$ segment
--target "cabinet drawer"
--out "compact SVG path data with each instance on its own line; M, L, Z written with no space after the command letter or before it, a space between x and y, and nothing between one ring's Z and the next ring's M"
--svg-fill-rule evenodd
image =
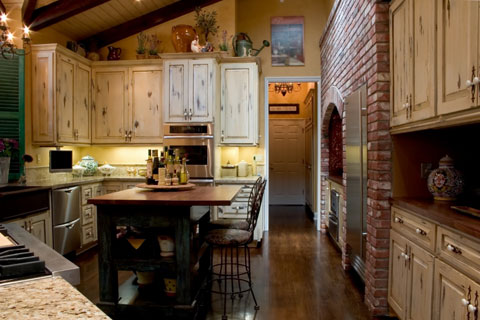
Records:
M472 277L477 281L480 281L480 242L443 228L439 226L438 230L437 247L437 253L443 260L448 262L460 270L466 273Z
M252 185L244 185L234 199L242 201L248 201L248 199L250 195L251 191L253 187Z
M83 207L82 208L82 225L85 225L93 222L94 220L94 212L95 208L94 205L88 205Z
M88 244L89 243L95 241L96 238L94 225L93 223L85 226L82 226L82 245Z
M413 215L395 207L392 207L392 216L391 214L392 222L392 228L396 230L411 240L427 249L434 253L435 248L435 225L432 223Z
M246 219L247 215L247 209L248 205L247 202L239 202L235 201L229 206L219 206L217 210L218 210L218 217L221 218L229 218L242 219Z
M94 196L93 186L89 185L91 186L82 186L82 205L86 205L88 200Z

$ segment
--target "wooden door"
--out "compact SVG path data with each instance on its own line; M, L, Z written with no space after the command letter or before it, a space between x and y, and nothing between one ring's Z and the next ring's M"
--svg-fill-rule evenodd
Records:
M438 45L437 52L437 102L438 114L444 114L467 109L475 105L475 96L472 97L472 87L467 87L466 80L472 80L472 70L476 66L478 31L478 1L452 0L443 0L438 2L437 15L438 35L437 41Z
M410 250L409 257L409 266L408 285L407 287L408 297L407 313L406 320L417 320L432 319L431 314L432 310L433 298L434 268L434 257L425 250L410 242L409 246Z
M407 245L407 240L396 232L391 229L390 238L390 250L389 273L388 296L388 302L391 307L400 318L404 319L406 314L407 286L408 260L404 258L408 254Z
M74 129L74 89L76 84L75 81L75 61L61 54L57 54L56 71L56 114L57 136L57 140L60 142L75 142Z
M257 144L258 117L258 98L257 94L258 86L258 69L255 63L237 63L235 64L222 64L221 69L221 132L220 137L221 143L228 144Z
M189 60L170 60L164 62L164 102L163 106L164 110L164 122L188 122L188 104L189 100L188 77Z
M28 221L29 225L29 229L31 234L46 244L52 247L52 224L49 211L47 211L42 213L31 216Z
M132 130L132 138L131 142L136 143L161 143L163 139L162 110L162 66L158 65L152 65L150 66L139 66L130 69L129 76L132 90L130 90L130 121L129 130Z
M392 95L391 100L391 126L397 126L408 122L406 104L411 93L409 88L410 84L411 70L411 54L409 36L409 15L408 0L396 0L390 7L390 45L391 77L390 91Z
M128 72L127 68L117 67L98 69L94 70L94 94L92 126L92 143L123 143L127 142L128 114Z
M435 37L435 11L437 0L415 0L410 2L411 35L413 38L413 44L410 48L413 62L412 71L412 80L411 117L409 117L409 122L430 118L435 116L435 47L436 40Z
M31 104L32 110L32 143L54 143L54 133L55 127L54 120L55 116L54 109L54 103L55 85L54 80L55 76L54 71L54 64L55 54L53 51L43 52L34 51L32 54L32 100Z
M434 300L435 298L434 309L436 313L434 315L434 319L443 320L462 320L467 319L467 306L462 303L463 299L468 299L468 292L469 288L474 291L474 282L464 275L438 259L435 259L435 289ZM473 319L472 315L469 319ZM474 298L474 293L471 294Z
M189 99L188 108L189 120L195 122L213 122L214 89L216 84L215 79L214 60L210 59L202 59L198 60L189 60Z
M270 191L269 197L271 205L305 205L305 196L304 192L305 184L305 140L304 119L271 119L269 122L269 138L270 165L269 163Z
M77 62L76 66L74 96L74 129L75 141L78 143L85 143L87 144L91 143L91 77L91 68L88 66Z

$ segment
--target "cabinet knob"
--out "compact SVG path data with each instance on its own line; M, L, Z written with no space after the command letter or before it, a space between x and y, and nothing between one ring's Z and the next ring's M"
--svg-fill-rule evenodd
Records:
M397 217L395 217L394 221L397 223L403 224L403 220Z
M477 307L473 306L475 305L470 304L469 303L467 308L470 313L475 313L477 311Z
M476 85L480 83L480 78L478 77L474 77L473 81L473 85Z
M461 302L464 306L468 306L470 303L467 299L463 298L462 297Z
M458 254L462 254L462 250L457 247L451 244L447 244L447 250L448 250L454 253Z
M471 80L466 80L466 85L467 87L471 87L475 85L474 84Z
M423 230L419 228L416 228L416 233L422 235L426 235L426 232Z

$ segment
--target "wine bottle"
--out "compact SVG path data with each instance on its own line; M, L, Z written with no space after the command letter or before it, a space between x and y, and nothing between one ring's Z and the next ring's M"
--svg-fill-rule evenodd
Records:
M151 185L155 182L153 178L153 162L152 158L151 149L149 149L148 152L147 164L146 175L146 181L147 185Z
M188 182L187 171L186 164L186 160L185 156L182 160L182 163L180 171L180 184L187 184Z
M153 175L153 179L155 182L155 184L158 184L158 175L159 163L158 150L154 150L152 151L153 161L153 171L152 169Z

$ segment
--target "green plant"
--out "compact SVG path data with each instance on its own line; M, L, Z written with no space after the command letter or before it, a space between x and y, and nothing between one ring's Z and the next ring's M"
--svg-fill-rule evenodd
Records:
M18 150L19 147L18 142L17 140L13 139L5 138L1 138L0 141L0 157L11 157L12 155L12 151L14 150Z
M152 55L157 55L158 53L158 47L161 41L159 40L157 35L155 34L151 34L148 38L149 50L149 54Z
M205 34L205 40L207 43L209 34L215 35L218 31L219 27L216 20L217 14L215 10L210 12L203 10L198 6L195 10L196 13L195 16L196 27L200 30Z
M222 51L228 51L227 36L227 30L223 30L222 33L222 43L219 44L219 49Z
M144 54L145 52L145 46L148 40L148 36L145 33L141 32L137 35L138 46L136 50L136 53L139 54Z

